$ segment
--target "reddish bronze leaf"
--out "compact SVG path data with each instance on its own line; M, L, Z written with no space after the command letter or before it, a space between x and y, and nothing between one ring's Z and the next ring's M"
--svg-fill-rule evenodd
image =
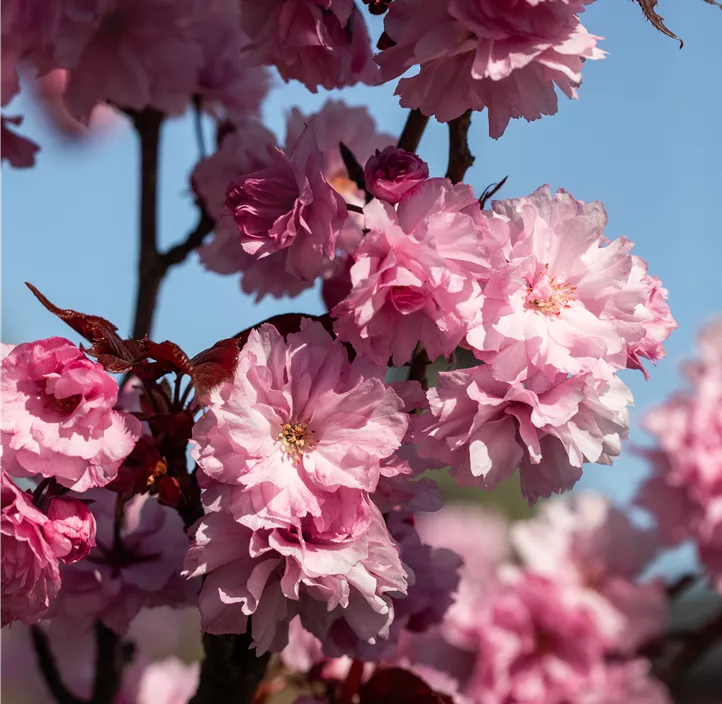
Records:
M452 699L433 690L422 680L410 672L399 668L376 670L372 677L359 688L359 704L452 704Z
M665 35L678 41L681 49L683 46L683 41L668 28L664 23L664 18L656 12L656 7L658 0L635 0L640 7L647 20L659 31Z
M239 340L230 338L218 342L212 347L196 355L191 361L191 376L198 399L203 401L214 388L232 377L240 351Z
M91 343L90 348L84 349L89 355L97 358L107 371L117 373L127 372L132 368L133 364L141 355L141 350L133 340L123 340L117 333L117 327L102 317L78 312L71 309L61 309L53 304L31 284L26 282L28 287L45 308L62 320L83 337Z
M166 373L173 372L190 375L192 371L192 366L191 361L183 350L176 344L167 340L161 343L157 343L145 337L140 343L140 347L147 355L158 363L156 367L156 376L161 376Z

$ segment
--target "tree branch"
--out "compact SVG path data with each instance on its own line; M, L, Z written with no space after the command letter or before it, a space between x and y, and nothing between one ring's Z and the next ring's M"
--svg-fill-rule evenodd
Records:
M157 179L160 132L163 119L163 113L150 109L129 113L140 140L141 153L140 172L140 216L139 220L140 242L138 274L138 285L133 327L133 339L140 339L150 333L159 289L163 274L160 264L157 246Z
M131 658L132 654L116 634L98 620L94 626L96 645L95 676L90 704L113 704L122 682L123 668Z
M38 626L32 626L30 631L38 665L44 680L52 696L58 704L86 704L83 700L77 697L68 690L63 681L53 654L47 634Z
M215 223L202 206L199 203L200 213L199 220L194 230L190 232L185 240L161 255L161 261L164 276L170 267L182 263L192 251L198 248L203 242L205 238L214 228Z
M468 133L471 122L471 110L467 110L464 114L459 117L454 119L449 122L449 163L446 175L454 184L462 181L466 172L473 164L475 160L469 149L468 142Z
M203 634L204 658L201 669L199 687L189 704L251 704L255 691L265 675L270 653L257 656L255 650L249 649L252 642L250 618L246 634L234 635L221 635Z
M430 118L417 109L415 109L410 112L397 145L399 148L409 152L416 152L425 128Z
M669 686L676 684L680 678L684 676L689 669L698 662L717 641L722 639L722 612L720 612L698 630L690 634L685 644L660 671L658 676L660 680Z

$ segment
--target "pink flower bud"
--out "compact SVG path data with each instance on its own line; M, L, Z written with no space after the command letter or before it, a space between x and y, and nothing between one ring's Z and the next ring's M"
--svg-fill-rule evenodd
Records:
M46 514L50 520L43 527L46 538L51 545L55 554L67 564L75 562L87 556L91 548L95 546L96 524L95 519L88 507L83 501L65 496L52 497L47 506Z
M393 146L389 146L380 152L376 150L375 154L368 159L364 171L366 187L371 194L380 199L392 203L398 203L405 194L418 184L426 180L429 175L428 165L421 158L414 154Z

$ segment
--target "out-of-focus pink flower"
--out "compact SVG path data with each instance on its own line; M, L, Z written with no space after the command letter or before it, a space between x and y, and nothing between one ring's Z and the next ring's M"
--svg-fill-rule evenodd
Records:
M464 486L494 487L519 467L522 492L529 502L568 490L579 480L584 462L608 464L620 453L621 440L628 435L629 421L627 406L631 401L631 392L616 376L609 381L596 380L590 375L560 379L554 384L523 385L500 382L494 378L492 366L484 365L472 369L438 374L438 387L428 390L431 414L419 417L417 435L420 444L419 453L448 464L458 483Z
M644 261L629 254L632 244L624 237L609 243L602 234L608 218L599 202L585 204L561 189L552 197L549 186L543 186L529 197L493 202L493 212L485 212L489 228L503 245L507 263L496 268L485 284L483 301L479 316L467 337L477 356L493 366L495 378L509 382L522 381L538 373L551 381L559 373L574 375L590 371L601 376L626 367L628 350L636 348L648 334L656 335L658 317L649 305L650 288Z
M35 623L43 617L60 589L60 579L58 557L53 546L46 536L44 529L49 520L33 503L31 496L21 491L5 471L0 469L1 512L0 529L2 536L2 557L1 561L2 591L1 607L2 615L2 627L17 620L27 624Z
M632 652L642 644L659 635L666 619L668 601L662 581L639 583L635 580L656 554L658 547L652 531L641 529L633 524L625 513L614 507L603 496L592 494L578 494L568 498L552 500L543 506L538 516L516 524L512 530L512 543L527 569L556 581L582 587L581 596L598 620L600 630L609 634L619 651Z
M636 503L651 512L657 519L662 535L671 543L690 537L696 543L701 559L718 589L722 590L722 322L715 322L705 327L700 336L700 361L686 365L685 372L691 386L689 390L675 395L663 405L649 413L645 420L645 428L656 438L659 448L645 453L652 464L653 474L640 490Z
M178 112L183 110L196 87L197 76L203 61L203 54L196 40L194 17L195 7L192 0L111 0L107 2L71 0L66 7L54 40L53 66L70 70L65 100L71 115L86 123L94 106L103 99L122 107L138 110L150 107L166 112Z
M366 188L373 196L390 203L398 203L403 196L419 184L428 179L429 173L428 165L418 155L390 146L381 151L377 150L366 162L364 170Z
M315 131L312 123L295 144L289 155L274 147L268 149L272 166L246 175L229 184L225 201L238 227L240 244L244 251L259 260L280 252L284 255L283 267L287 273L303 280L312 280L322 273L325 262L335 259L336 241L346 219L346 206L342 198L328 183L321 173L322 157L315 139Z
M415 108L444 122L462 115L467 109L488 110L490 135L496 139L503 134L511 118L524 118L531 121L558 112L555 84L570 98L576 98L584 60L604 58L604 52L597 48L598 37L589 34L575 14L582 7L580 2L569 3L564 0L521 0L510 5L506 0L454 0L430 3L423 0L394 0L385 19L385 33L394 44L377 56L384 80L396 78L414 66L421 66L418 75L400 80L396 91L403 107Z
M654 363L658 360L664 358L666 354L663 343L667 338L678 326L667 303L668 293L667 289L663 288L659 279L646 273L647 263L637 257L632 257L638 262L638 266L644 273L644 280L648 287L648 294L646 308L651 317L644 323L645 335L642 339L628 348L627 368L640 369L647 380L649 378L649 374L642 364L642 358L646 358Z
M62 569L63 586L54 605L51 615L73 620L82 625L98 619L115 632L121 634L126 632L131 622L141 609L159 606L184 606L193 602L197 594L198 584L181 578L180 573L188 542L182 521L175 510L163 506L146 494L136 496L124 506L124 517L119 539L114 535L115 493L101 490L92 490L83 496L93 501L90 507L97 524L96 545L87 558Z
M397 211L391 205L375 199L364 208L365 227L370 230L353 255L355 262L351 270L352 292L331 312L336 319L334 328L340 339L350 342L358 353L378 364L386 364L391 356L396 367L408 362L417 344L421 342L431 358L450 354L462 340L479 305L479 287L475 279L490 267L489 256L481 232L483 225L477 201L471 188L462 184L453 186L445 179L430 179L416 188L400 202Z
M594 671L587 687L580 693L574 701L580 704L655 704L672 704L672 700L665 686L650 674L651 667L649 662L640 658L635 660L616 663L600 664Z
M11 117L2 116L0 119L0 152L3 160L7 160L14 168L28 168L33 166L35 162L35 154L40 150L39 146L30 140L14 132L10 129L9 125L20 125L23 118L19 116Z
M234 377L211 393L208 412L194 427L194 439L198 445L193 455L209 480L205 495L205 504L214 510L221 505L252 528L269 526L290 527L292 522L309 513L320 528L343 516L344 527L357 529L356 522L369 515L359 491L374 491L381 473L380 462L397 450L410 423L400 398L384 381L384 369L375 368L360 358L350 364L343 344L331 338L319 323L303 320L300 333L289 334L286 342L273 326L266 324L251 333L240 355Z
M521 701L538 704L555 702L576 701L579 694L585 691L595 667L601 662L607 645L588 611L575 603L573 590L540 576L523 572L513 574L487 603L478 618L480 646L479 660L466 688L476 701L499 703Z
M394 615L390 593L405 593L407 585L406 573L399 558L398 549L391 540L381 515L373 506L368 506L369 517L364 532L344 535L338 520L327 531L317 522L304 519L294 528L250 530L225 513L209 513L199 522L194 541L186 560L186 573L191 577L206 574L199 602L204 630L211 633L245 633L248 616L253 615L251 626L257 652L282 650L288 642L288 623L298 614L305 628L322 640L335 620L344 618L359 639L372 642L378 637L387 637Z
M87 505L81 500L67 496L57 496L49 499L44 509L49 520L44 526L44 532L46 537L51 544L56 555L62 558L66 564L70 564L86 557L95 545L96 527L95 519Z
M314 93L320 85L329 90L361 82L371 84L375 83L377 71L372 56L369 36L362 16L351 0L241 0L241 25L252 41L247 50L255 61L262 64L275 65L285 82L296 78Z
M195 693L198 685L200 670L199 663L187 664L175 657L170 657L163 660L154 662L144 668L139 678L137 695L133 704L187 704Z
M141 433L141 423L131 415L113 410L118 392L117 382L104 371L101 365L90 360L74 345L66 339L55 337L19 345L3 360L1 385L3 397L2 432L2 460L4 468L13 476L26 477L38 474L55 478L63 485L79 491L108 484L117 474L119 466L132 450Z
M220 0L220 2L201 3L196 6L195 23L195 33L202 52L202 59L194 92L201 97L207 108L217 117L233 124L245 125L250 117L257 116L262 102L268 92L271 81L268 69L252 65L250 57L241 49L249 43L240 26L240 6L233 0Z

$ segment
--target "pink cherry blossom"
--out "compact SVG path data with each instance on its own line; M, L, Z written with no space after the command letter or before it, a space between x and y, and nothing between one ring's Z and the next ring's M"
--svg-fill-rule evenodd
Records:
M584 60L603 58L605 54L596 45L600 38L588 33L575 14L582 7L580 2L521 0L510 5L508 0L454 0L430 3L423 0L395 0L385 18L385 32L394 45L383 50L377 58L384 80L396 78L415 66L421 67L418 75L401 79L396 91L403 107L416 108L445 122L462 115L467 109L488 110L490 135L496 139L503 134L511 118L524 118L530 121L558 112L555 84L570 98L576 99Z
M616 648L629 653L660 634L665 623L668 603L664 584L659 580L643 583L635 581L654 556L658 547L652 531L640 529L631 522L627 515L602 496L594 494L578 494L569 498L552 500L544 505L536 517L516 524L512 530L512 542L526 568L554 580L582 587L581 596L595 615L600 629L614 639Z
M202 97L205 106L215 116L233 124L246 125L250 116L256 116L271 84L270 72L265 68L252 65L250 57L241 49L249 43L240 27L240 5L233 0L221 0L216 2L200 3L195 9L195 35L202 52L202 58L194 93Z
M230 184L227 191L226 204L238 227L240 245L246 253L259 260L274 254L279 254L277 266L291 275L308 282L322 273L325 262L334 259L338 235L346 219L346 206L343 200L321 174L322 156L315 139L315 130L312 123L304 132L287 156L282 150L272 147L267 148L272 166L245 175Z
M137 694L133 704L188 704L197 689L200 671L199 663L187 664L175 657L169 657L165 659L154 662L144 668L140 677Z
M378 637L387 637L394 615L390 593L406 593L406 573L399 558L398 549L391 540L380 512L369 504L370 519L361 533L344 536L338 523L327 533L318 522L302 519L294 529L281 528L252 531L223 512L207 514L198 524L194 541L186 560L186 573L191 577L205 575L199 603L203 630L212 633L244 633L250 615L254 644L258 652L282 650L288 641L288 623L298 614L305 628L322 640L335 619L344 619L359 639L372 642Z
M55 337L16 346L2 362L3 413L2 418L2 460L4 468L14 476L25 477L37 474L55 478L62 484L81 492L93 486L104 486L117 476L119 466L132 450L141 433L141 423L133 416L113 410L118 392L117 382L104 371L101 365L90 360L74 345L66 339Z
M416 188L400 202L397 210L387 203L373 199L364 209L365 227L370 230L353 255L355 263L351 269L352 292L331 312L336 319L334 329L339 338L352 344L357 352L377 364L386 364L391 356L396 367L407 363L419 341L432 359L440 355L449 355L464 338L470 322L479 306L479 288L475 279L490 268L490 257L482 233L483 223L472 188L462 184L453 186L446 179L430 179Z
M475 700L498 704L521 701L537 704L547 704L574 701L586 690L595 668L602 660L607 645L588 611L575 603L573 591L543 577L527 573L514 573L486 605L479 617L480 656L466 688Z
M329 89L339 88L360 82L371 84L376 80L376 68L373 62L369 36L362 16L352 0L241 0L241 25L252 41L248 49L253 60L262 64L275 65L284 80L298 79L313 93L320 86Z
M433 548L422 543L414 527L414 519L410 511L393 511L386 519L389 532L399 546L402 563L409 576L409 585L406 594L391 594L394 607L394 619L390 629L388 640L380 640L370 645L360 640L345 621L336 621L332 626L327 637L323 642L323 650L326 655L334 657L345 655L368 662L394 658L397 642L403 631L423 632L440 623L453 602L459 583L459 570L463 562L457 554L446 548Z
M337 512L351 524L370 515L360 492L375 490L381 472L380 463L399 447L410 422L399 396L383 382L385 369L374 368L361 358L350 364L343 344L332 339L319 323L303 320L300 333L289 334L286 341L271 324L252 331L238 359L234 378L212 392L207 413L194 427L194 439L198 445L193 454L206 477L205 503L214 510L220 505L251 527L288 526L290 520L309 514L321 524L332 521Z
M20 125L23 118L19 116L11 117L2 116L0 119L0 150L3 160L7 160L14 168L28 168L33 166L35 162L35 155L39 150L38 145L24 137L16 133L10 129L9 125Z
M364 170L366 188L373 196L390 203L398 203L404 195L428 178L429 174L428 165L416 155L397 148L393 146L389 146L382 151L377 150L367 161Z
M627 405L631 402L631 393L616 376L608 381L597 380L590 375L558 379L554 384L509 384L495 380L493 367L485 365L471 369L438 374L438 387L428 390L431 413L420 417L417 437L420 443L419 453L450 465L452 474L460 485L492 488L509 476L519 466L522 492L531 504L539 498L569 490L581 478L583 462L610 464L620 452L622 439L627 436L629 425Z
M224 136L216 152L198 162L191 175L191 184L195 193L199 196L209 215L216 221L221 219L225 209L226 192L229 184L248 174L271 166L272 162L266 147L275 145L276 137L257 120L249 120Z
M652 465L653 474L640 490L636 503L650 511L658 521L661 533L671 544L690 537L696 543L700 558L718 589L722 590L722 323L714 322L705 327L700 336L700 359L687 365L685 370L691 389L676 394L664 404L650 412L645 419L645 427L656 439L659 448L645 452Z
M202 51L196 40L194 17L195 8L192 0L118 0L98 1L70 0L66 7L54 42L53 67L69 69L69 81L64 98L71 114L78 119L86 122L94 105L102 100L110 101L122 107L138 110L150 107L165 112L182 112L196 86L196 77L203 63Z
M656 326L658 317L649 306L650 286L644 262L628 253L633 245L623 237L609 243L602 233L608 219L600 202L585 204L561 189L552 197L549 186L543 186L529 197L495 202L493 212L485 213L491 229L503 244L507 262L493 271L485 285L481 311L466 339L480 358L493 366L496 379L512 382L527 379L538 373L550 381L559 373L574 375L591 371L602 375L626 367L628 350L634 350L645 339L649 325Z
M66 564L70 564L86 557L95 546L96 526L95 519L87 505L81 500L67 496L56 496L50 498L44 508L49 521L45 523L43 529L47 539L52 543L54 551Z
M648 286L648 296L646 306L652 318L645 323L645 336L628 348L627 368L640 369L647 380L649 378L649 374L644 367L641 358L646 358L654 363L667 355L662 344L678 325L672 314L667 302L668 294L667 289L663 288L660 280L656 277L646 274L646 263L633 256L640 264L644 272L644 279Z
M35 623L43 617L60 589L60 579L58 557L51 542L45 534L44 527L49 521L46 515L33 504L32 496L21 491L5 471L0 469L2 508L0 523L0 531L2 535L2 557L0 566L2 574L2 626L17 621L27 624Z
M189 543L180 517L173 509L163 506L146 494L136 496L124 506L124 517L119 537L115 537L114 522L116 495L108 491L92 490L82 496L93 501L90 506L97 523L96 546L85 559L62 568L63 586L50 615L88 625L97 618L116 633L123 634L141 609L162 606L184 606L195 602L199 584L183 579L180 574L185 553Z

